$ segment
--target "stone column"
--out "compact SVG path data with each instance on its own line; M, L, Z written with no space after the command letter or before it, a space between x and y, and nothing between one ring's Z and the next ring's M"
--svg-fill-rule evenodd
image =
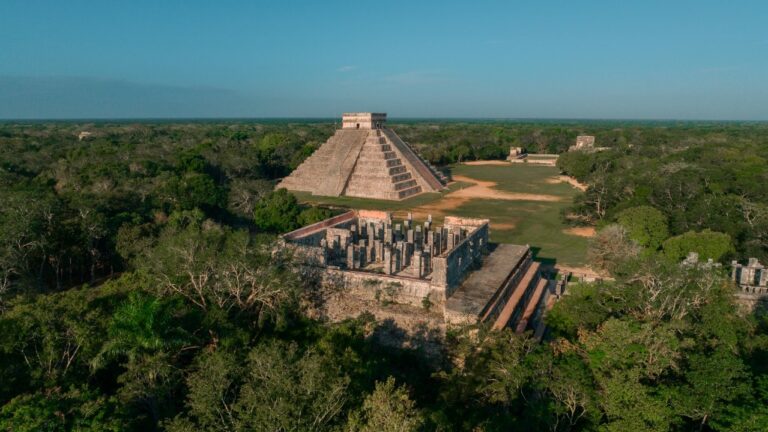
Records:
M415 250L413 257L413 261L414 273L420 278L424 277L423 268L423 255L421 250Z
M321 239L320 244L321 250L322 248L321 263L323 265L327 265L328 263L328 257L329 253L328 246L326 239Z
M446 241L447 245L447 250L452 250L455 246L455 237L452 230L447 230L447 237Z
M387 275L391 275L393 271L393 267L392 252L391 247L388 245L384 247L383 253L384 269L384 273Z
M366 266L367 262L367 252L368 248L364 245L360 246L359 249L358 268L362 268Z
M416 225L415 227L414 238L414 243L417 249L422 249L423 237L422 227L420 225Z
M346 260L347 268L350 269L355 269L354 264L355 248L353 244L349 244L347 247L346 254Z
M412 258L414 251L414 247L413 243L404 243L405 262L405 266L410 266L412 263Z

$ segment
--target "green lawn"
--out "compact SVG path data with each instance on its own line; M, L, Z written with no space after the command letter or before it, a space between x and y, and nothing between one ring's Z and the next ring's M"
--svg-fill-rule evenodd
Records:
M536 194L554 195L563 198L558 202L530 201L514 201L490 199L474 199L444 213L450 215L487 218L491 220L491 240L495 242L529 244L535 252L538 260L577 266L585 265L587 238L563 233L563 229L568 228L561 222L560 211L571 203L578 191L564 183L550 183L546 180L558 175L558 170L553 167L518 164L504 165L458 165L451 167L451 173L479 180L496 182L499 190ZM306 193L296 193L300 200L316 204L338 207L387 210L400 213L423 206L437 203L446 194L424 194L399 202L392 202L344 197L316 197ZM467 183L458 182L450 186L451 191L466 187ZM442 218L436 215L438 221Z

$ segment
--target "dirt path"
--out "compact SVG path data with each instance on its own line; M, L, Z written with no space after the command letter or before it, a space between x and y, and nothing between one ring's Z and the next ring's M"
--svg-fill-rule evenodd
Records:
M579 190L584 191L587 189L587 185L581 183L574 178L566 175L561 175L553 177L546 179L547 183L553 184L562 183L567 183Z
M474 183L474 185L446 194L446 198L462 198L473 199L477 198L507 200L516 201L520 200L537 201L547 201L552 202L561 200L561 198L555 195L535 194L511 192L502 191L494 188L498 183L478 180L468 177L456 175L453 180Z
M477 161L473 161L463 162L464 165L476 166L489 165L495 165L508 166L512 164L508 161L494 160L479 160Z
M502 191L494 188L498 183L487 181L483 181L460 175L455 175L452 180L470 183L473 185L446 194L443 198L438 201L417 207L411 210L412 216L417 219L425 219L429 215L438 217L446 214L447 211L455 209L467 202L473 199L491 199L517 201L521 200L536 201L561 201L560 197L552 195L538 194L518 193ZM408 211L395 212L395 217L404 217ZM508 227L503 229L511 229L514 227Z
M563 230L563 233L577 236L590 238L595 235L596 231L594 227L574 227L568 228Z

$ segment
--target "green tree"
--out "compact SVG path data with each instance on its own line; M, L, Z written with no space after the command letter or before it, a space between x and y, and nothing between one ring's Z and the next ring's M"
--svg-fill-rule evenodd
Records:
M191 337L184 329L177 325L179 319L177 310L179 306L173 301L164 301L158 298L151 297L138 291L134 291L129 294L129 298L115 312L109 324L107 338L97 356L93 359L92 364L95 369L103 367L107 362L123 358L129 362L135 362L139 357L157 352L176 352L191 341Z
M306 226L330 218L332 214L330 210L317 207L312 207L302 210L297 219L297 224L300 226Z
M346 427L349 432L410 432L419 430L424 421L419 411L415 408L415 404L409 397L407 390L402 386L397 387L394 378L390 377L384 382L377 382L374 391L366 397L360 410L355 412L351 415Z
M627 209L619 213L617 217L618 223L626 229L630 239L634 241L647 250L651 252L656 251L664 240L669 236L666 216L658 210L649 206L640 206Z
M119 411L119 407L115 399L106 397L86 388L69 390L65 392L58 388L54 388L15 397L0 409L0 429L17 432L53 432L78 431L115 432L125 430L128 422Z
M325 358L313 350L302 352L295 343L267 342L257 346L248 353L246 363L241 362L231 354L213 353L204 355L187 381L190 390L188 398L189 416L179 416L167 425L168 430L175 432L195 430L312 431L331 430L334 425L340 426L342 409L347 399L346 392L350 379Z
M286 190L281 188L273 192L258 202L254 209L254 223L261 229L265 231L279 233L284 233L295 229L299 226L297 220L300 213L300 208L296 197Z
M690 231L681 235L669 238L662 243L663 255L669 260L675 262L679 262L683 259L691 252L696 252L702 260L712 259L717 261L735 251L730 235L723 233L706 230L699 232Z

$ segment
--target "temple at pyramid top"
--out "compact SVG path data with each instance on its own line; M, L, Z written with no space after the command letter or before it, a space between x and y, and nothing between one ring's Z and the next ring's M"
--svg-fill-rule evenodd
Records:
M358 113L346 113L342 114L342 129L379 129L383 128L386 121L386 113L373 113L362 112Z
M348 196L390 200L400 200L424 192L438 192L445 189L446 177L423 159L393 131L385 127L386 113L357 112L343 114L341 128L287 177L280 182L277 187L295 191L304 191L323 196Z

